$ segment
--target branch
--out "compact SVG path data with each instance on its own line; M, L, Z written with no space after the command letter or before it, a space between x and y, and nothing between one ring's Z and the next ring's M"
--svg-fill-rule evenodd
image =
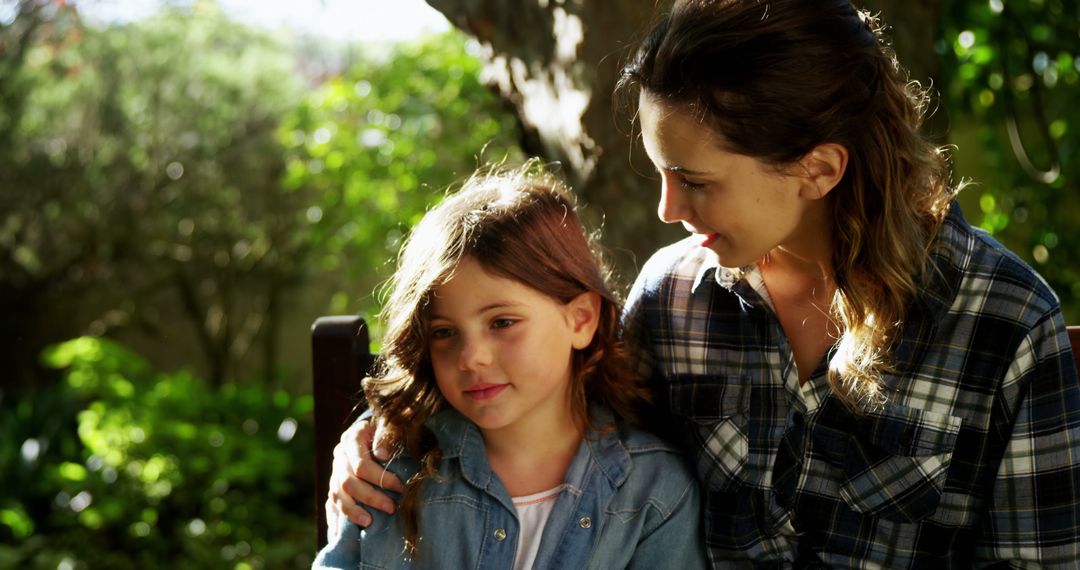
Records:
M1035 166L1025 146L1018 124L1019 113L1013 91L1014 80L1008 62L1008 31L1000 37L1001 63L1005 84L1006 125L1011 148L1022 169L1030 177L1041 184L1050 184L1057 180L1061 173L1061 163L1059 151L1050 131L1046 116L1043 99L1043 87L1038 79L1032 81L1032 109L1036 126L1050 156L1051 164L1050 169L1044 170ZM1019 18L1012 14L1008 3L1004 3L1001 17L1006 23L1006 31L1010 23L1024 43L1027 68L1037 79L1040 75L1031 67L1033 59L1032 43Z

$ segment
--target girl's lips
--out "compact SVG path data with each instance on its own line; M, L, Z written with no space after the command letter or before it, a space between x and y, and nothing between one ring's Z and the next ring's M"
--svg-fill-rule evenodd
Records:
M494 398L510 385L508 384L500 384L496 385L482 385L471 388L464 391L467 396L475 400L486 400Z
M719 237L719 233L711 233L705 235L701 243L701 247L707 247L716 241Z

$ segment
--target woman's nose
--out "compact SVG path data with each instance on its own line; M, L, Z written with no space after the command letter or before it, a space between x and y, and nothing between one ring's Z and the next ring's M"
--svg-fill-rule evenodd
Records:
M658 217L665 223L678 223L686 220L686 206L682 189L679 186L678 181L672 179L672 175L667 173L662 174L661 191L661 195L657 210Z

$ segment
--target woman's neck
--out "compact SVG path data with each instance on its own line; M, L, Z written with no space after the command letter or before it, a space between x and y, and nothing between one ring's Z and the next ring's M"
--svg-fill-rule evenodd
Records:
M840 327L833 317L831 307L836 288L832 261L832 241L826 216L806 216L799 230L789 239L769 253L759 265L763 281L772 301L772 307L783 330L791 349L800 383L807 382L830 348L840 336Z
M511 496L523 496L551 489L563 483L565 474L579 447L583 431L570 414L564 418L554 421L520 421L510 426L496 430L482 430L489 464L504 484Z
M833 264L834 242L832 232L832 217L828 207L829 200L819 200L806 212L796 230L766 255L760 265L769 265L774 274L778 272L808 283L815 283L820 286L833 282Z

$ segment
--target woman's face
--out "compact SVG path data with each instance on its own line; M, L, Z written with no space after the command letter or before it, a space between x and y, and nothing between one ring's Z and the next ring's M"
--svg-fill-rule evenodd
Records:
M720 264L726 267L740 267L757 262L773 249L799 239L801 225L812 202L801 195L807 181L804 176L780 173L774 168L754 158L722 150L722 142L712 129L683 107L667 104L642 91L639 103L639 116L645 149L661 178L661 194L657 214L664 223L680 223L691 233L700 236L702 245L718 254Z

